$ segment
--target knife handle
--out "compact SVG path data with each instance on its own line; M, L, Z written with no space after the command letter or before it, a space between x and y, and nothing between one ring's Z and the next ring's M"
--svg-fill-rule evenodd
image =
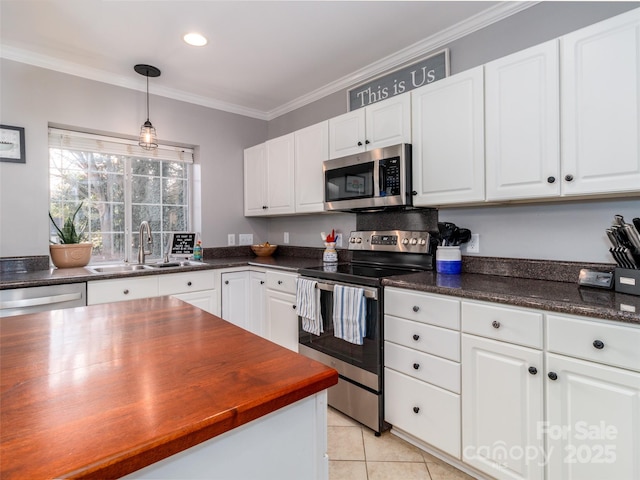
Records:
M622 215L614 215L614 220L613 225L617 225L622 227L626 224Z
M627 235L627 237L636 251L631 253L640 252L640 236L636 230L633 226L629 224L625 224L623 228Z

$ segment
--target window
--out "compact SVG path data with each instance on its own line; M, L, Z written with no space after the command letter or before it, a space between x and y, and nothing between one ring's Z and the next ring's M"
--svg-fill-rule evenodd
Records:
M128 260L136 260L139 239L138 230L141 222L147 220L151 227L153 239L153 253L150 258L163 258L170 233L190 231L190 200L189 190L193 150L181 147L160 146L154 151L143 150L134 141L51 128L49 132L50 186L50 212L60 226L63 219L72 214L82 201L82 206L76 218L76 223L85 225L85 239L93 244L92 263ZM51 224L51 240L58 238L55 229Z

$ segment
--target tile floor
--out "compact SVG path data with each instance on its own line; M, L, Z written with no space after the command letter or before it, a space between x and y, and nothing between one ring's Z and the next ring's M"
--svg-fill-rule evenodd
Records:
M362 426L350 418L329 407L328 416L328 434L329 480L469 480L473 478L386 431L379 437L375 436L372 430Z

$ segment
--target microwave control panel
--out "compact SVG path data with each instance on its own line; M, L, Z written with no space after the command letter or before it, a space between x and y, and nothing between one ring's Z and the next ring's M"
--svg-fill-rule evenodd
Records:
M400 157L395 157L393 158L383 159L379 161L380 173L381 176L380 181L380 197L401 195L401 180Z

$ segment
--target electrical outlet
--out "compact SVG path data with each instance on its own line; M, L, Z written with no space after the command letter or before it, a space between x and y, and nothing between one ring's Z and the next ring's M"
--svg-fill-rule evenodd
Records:
M234 246L235 244L235 234L228 234L228 246Z
M342 243L342 234L340 233L335 233L335 241L336 247L340 248L343 246Z
M284 244L289 244L289 232L284 232L284 236L283 241Z
M472 234L471 237L470 241L466 243L466 253L480 253L479 234Z
M252 245L253 243L253 234L239 234L239 245Z

